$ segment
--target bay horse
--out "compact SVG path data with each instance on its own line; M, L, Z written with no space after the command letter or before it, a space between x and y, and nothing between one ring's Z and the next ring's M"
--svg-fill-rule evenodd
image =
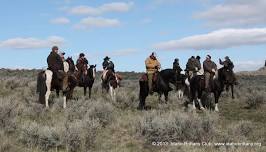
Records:
M201 100L202 100L203 91L205 90L205 79L204 75L197 75L193 77L192 77L190 81L190 102L194 103L193 104L193 109L196 109L195 102L196 101L198 101L200 110L204 110L205 109L202 104ZM211 79L210 80L210 92L207 92L207 94L213 93L214 94L215 102L215 111L217 112L219 111L218 106L218 102L221 94L225 85L226 80L228 79L228 75L225 72L223 68L216 70L215 76ZM188 103L184 104L187 106Z
M83 75L83 80L78 80L81 78L78 78L78 72L75 66L73 59L70 57L66 59L66 63L67 61L69 65L69 72L75 76L78 82L78 87L83 87L84 91L84 96L86 96L87 92L87 87L89 90L89 98L91 98L91 90L94 83L94 82L96 75L96 65L89 65L91 66L87 69L84 70L87 70L86 74Z
M172 69L166 69L156 73L156 77L158 77L154 80L153 78L153 84L154 88L153 91L158 93L159 95L159 99L161 102L161 97L163 93L165 99L166 104L168 100L168 93L173 90L170 86L170 83L174 85L177 89L177 79L176 72ZM140 78L139 83L140 88L139 95L139 104L138 109L140 110L147 109L147 107L145 101L147 97L149 94L149 89L147 75L145 74Z
M107 71L105 75L105 80L102 75L102 93L107 92L109 92L111 96L111 98L114 102L116 99L116 87L117 89L120 85L120 81L122 80L122 77L121 77L116 74L110 69L108 70Z
M78 86L81 87L83 87L84 91L84 96L86 96L87 92L87 87L89 90L89 98L91 98L91 94L92 86L93 86L96 75L96 65L90 65L90 66L87 70L87 74L84 75L84 77L83 81L79 81L79 82Z

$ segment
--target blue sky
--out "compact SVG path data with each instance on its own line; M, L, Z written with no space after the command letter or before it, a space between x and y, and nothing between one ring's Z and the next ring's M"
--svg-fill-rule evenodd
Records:
M266 16L264 12L266 8L266 2L262 0L166 0L128 0L124 1L98 0L44 0L40 1L32 0L6 0L1 2L0 9L1 16L0 43L0 68L41 68L46 67L46 59L53 45L58 45L61 51L66 52L66 56L71 56L76 60L79 53L84 52L89 60L90 64L97 64L99 70L103 59L107 54L114 62L118 71L145 71L144 61L152 51L156 52L163 68L171 68L174 59L179 58L183 69L188 58L193 55L199 55L204 59L207 54L210 54L215 62L227 55L230 56L235 63L237 71L248 70L255 70L264 65L266 46Z

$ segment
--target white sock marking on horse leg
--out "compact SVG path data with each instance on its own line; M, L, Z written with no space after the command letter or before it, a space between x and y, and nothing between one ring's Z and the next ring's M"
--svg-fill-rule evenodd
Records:
M181 93L179 88L178 93L178 99L182 98L181 97Z
M64 94L63 99L63 107L65 110L66 106L66 96Z
M201 110L205 110L205 109L202 104L201 99L198 99L198 100L200 107Z
M215 111L218 112L219 112L218 105L218 103L215 103Z
M114 101L113 92L113 88L109 83L109 88L112 101L113 99Z
M193 104L192 109L195 110L196 109L195 102L193 99Z
M46 78L46 82L44 83L46 83L46 87L47 89L45 95L45 102L46 108L49 108L49 106L48 102L51 91L50 92L51 88L52 76L53 75L52 71L48 70L45 71Z
M114 88L113 93L114 97L114 101L116 101L116 90Z
M45 96L45 102L46 108L49 108L49 106L48 102L51 91L49 90L47 90Z

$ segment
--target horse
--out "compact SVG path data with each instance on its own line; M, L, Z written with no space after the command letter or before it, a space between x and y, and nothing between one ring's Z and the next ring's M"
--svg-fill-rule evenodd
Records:
M178 99L179 99L183 98L184 94L188 96L189 90L189 88L187 86L185 80L186 82L187 76L184 74L177 74L177 89Z
M76 85L76 80L74 76L69 74L68 72L70 65L69 67L68 62L64 61L66 62L63 62L64 67L64 71L58 71L56 80L52 78L55 73L48 69L39 73L38 72L37 81L37 93L39 93L39 103L44 104L45 104L46 108L50 107L48 102L50 94L52 90L56 90L56 93L58 97L59 95L60 90L62 91L63 95L63 100L64 100L63 104L63 108L66 108L66 100L72 98L73 91Z
M89 98L91 98L91 90L94 83L94 82L96 75L96 65L89 65L91 66L87 69L87 73L88 74L84 75L83 81L80 81L78 85L79 87L83 87L84 91L84 96L86 96L87 92L87 87L89 90Z
M196 109L195 102L196 101L198 101L200 110L204 110L205 109L202 104L201 100L202 100L203 91L205 90L205 80L204 75L197 75L193 77L192 77L190 81L190 102L194 103L193 104L193 109ZM217 70L214 77L210 80L210 92L207 92L208 94L212 93L214 94L215 102L215 111L217 112L219 111L218 106L218 101L225 85L226 80L228 79L228 75L225 73L223 68L222 68L218 70ZM189 103L186 103L186 107L187 105Z
M81 81L79 81L78 85L79 87L83 87L84 89L84 96L86 96L87 92L87 88L89 88L89 98L91 98L91 91L96 75L96 65L89 65L91 66L87 69L86 69L87 71L83 78L85 78ZM78 75L79 75L76 67L72 58L70 57L69 56L66 60L67 63L68 61L69 67L69 72L75 76L78 82Z
M121 80L121 77L118 77L118 75L114 73L110 68L109 71L108 69L105 75L105 80L102 75L102 93L107 92L109 92L111 96L111 98L114 102L116 99L116 90L114 89L118 88Z
M170 83L175 85L176 89L177 87L177 79L176 72L172 69L166 69L159 72L156 72L154 76L158 78L152 80L154 81L153 84L154 88L153 91L158 93L159 95L159 101L161 101L161 97L163 93L165 99L166 104L168 100L168 93L173 90L170 86ZM145 74L140 78L139 83L140 90L139 93L139 104L138 109L140 110L147 109L145 102L146 99L149 94L149 88L148 84L147 75Z
M68 63L68 68L69 70L67 71L73 74L76 70L76 68L73 60L72 57L69 57L64 61ZM65 70L64 69L64 71L65 71Z
M234 96L234 85L238 84L237 83L235 79L233 71L224 67L220 69L222 70L220 71L224 71L222 72L226 75L225 79L226 78L225 82L225 86L227 93L229 90L229 86L231 89L231 95L232 99L236 98Z
M73 91L76 85L75 79L74 79L66 73L61 74L63 75L63 79L59 80L60 79L54 80L52 80L53 76L54 73L50 70L47 70L43 71L38 74L37 83L37 93L39 93L39 102L42 104L44 104L44 102L47 109L49 106L48 102L51 91L56 90L57 94L58 95L59 95L59 91L61 90L63 94L63 100L64 100L63 104L63 108L66 108L66 100L71 98L72 96Z

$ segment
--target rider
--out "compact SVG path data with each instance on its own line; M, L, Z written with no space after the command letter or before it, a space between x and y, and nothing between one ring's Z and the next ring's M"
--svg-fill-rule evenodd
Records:
M57 46L53 46L52 49L52 50L47 58L48 69L52 71L53 73L53 79L60 78L60 76L64 69L63 64L63 62L59 54L58 53L58 48Z
M200 69L201 66L199 60L198 60L193 56L192 55L190 59L189 57L187 64L186 65L186 69L189 79L191 79L195 74L196 76L196 72Z
M86 58L84 53L80 53L79 56L79 58L77 60L76 66L78 70L78 79L79 77L82 83L83 81L84 74L85 76L87 73L88 64L89 64L87 59Z
M219 61L219 63L224 66L225 69L230 71L233 77L235 83L237 84L236 77L233 71L234 65L233 63L228 56L226 56L224 61L223 62L220 58Z
M153 92L152 81L154 73L155 73L161 68L161 64L160 63L157 59L156 57L156 53L154 52L152 52L152 53L145 61L147 75L148 79L149 93L152 94Z
M214 76L217 69L217 65L211 60L211 56L209 54L208 56L207 54L206 59L203 63L204 74L205 78L205 89L206 91L210 91L210 81L213 77Z
M179 60L180 59L176 58L173 63L173 69L179 76L180 74L182 70L182 69L179 64Z
M103 77L102 75L104 81L106 79L106 75L109 69L110 70L115 74L114 65L114 64L110 59L110 57L106 56L104 59L103 64L102 62L103 70Z

